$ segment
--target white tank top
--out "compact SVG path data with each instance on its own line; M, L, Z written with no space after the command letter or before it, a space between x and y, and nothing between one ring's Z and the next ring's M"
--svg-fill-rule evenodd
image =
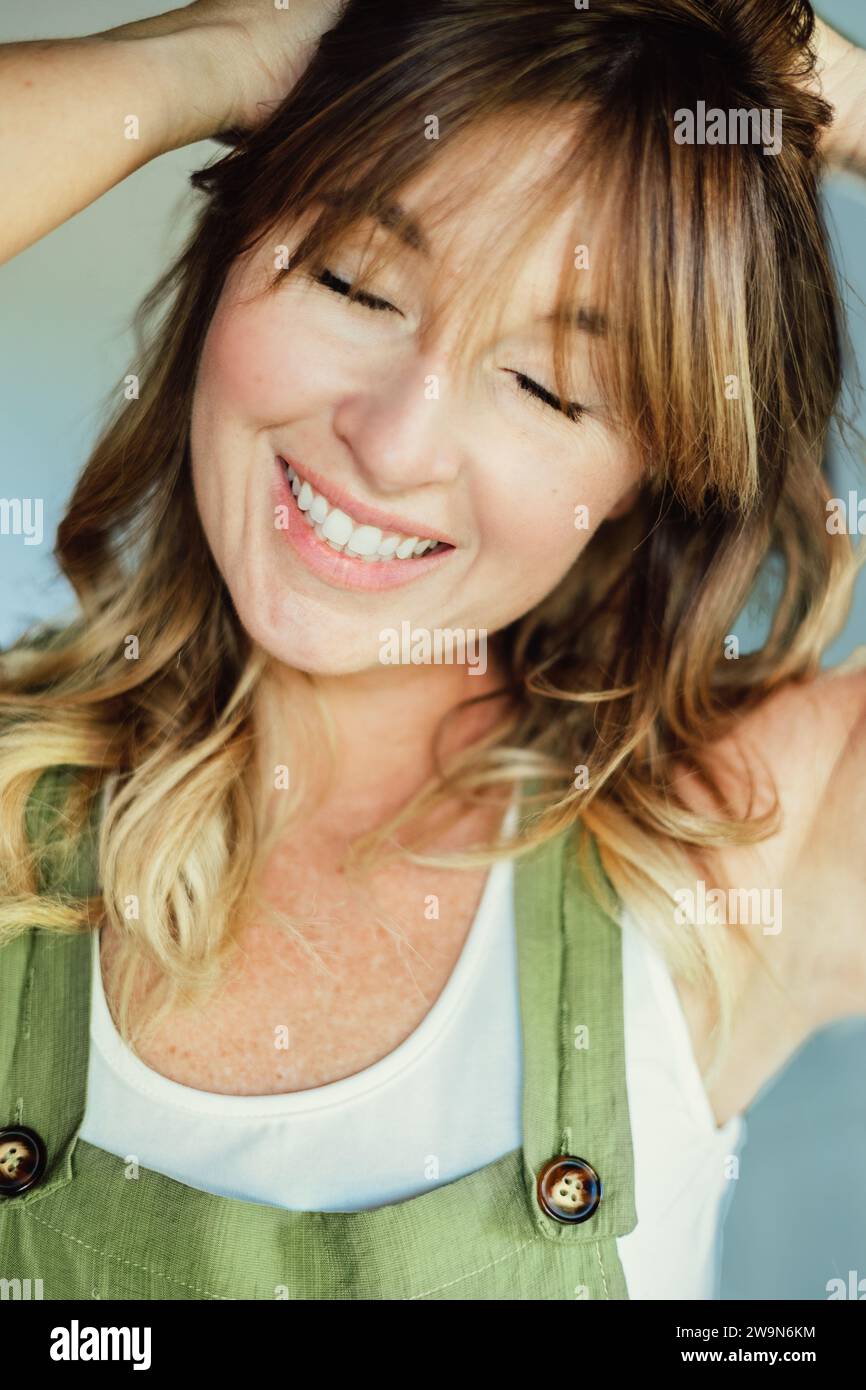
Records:
M522 1038L511 861L491 868L477 913L450 979L419 1027L389 1055L357 1074L320 1087L284 1095L236 1096L199 1091L166 1078L148 1067L124 1044L113 1021L103 992L98 933L94 933L87 1099L80 1137L100 1148L193 1187L234 1198L304 1211L352 1211L411 1198L493 1162L522 1144ZM636 1228L616 1241L631 1299L710 1299L717 1296L722 1225L746 1125L739 1115L718 1130L694 1057L683 1009L663 960L624 911L622 918L626 1073L635 1169ZM353 1154L351 1184L346 1181L345 1152Z

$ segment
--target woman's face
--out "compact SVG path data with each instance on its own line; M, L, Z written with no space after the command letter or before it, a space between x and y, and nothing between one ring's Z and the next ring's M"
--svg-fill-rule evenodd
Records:
M417 214L429 247L405 247L370 290L391 309L348 300L344 283L358 273L367 227L351 238L321 284L312 275L290 274L274 294L262 293L275 272L278 245L262 245L233 266L206 338L192 405L191 450L195 492L206 536L244 628L270 655L294 668L329 676L358 672L380 665L384 630L457 630L490 636L535 607L561 580L603 521L631 504L639 469L609 420L591 374L586 329L575 329L571 386L585 413L573 419L539 397L525 381L553 390L553 327L541 320L553 309L563 247L581 244L579 209L560 221L528 253L514 281L499 335L458 375L453 350L458 327L450 308L428 329L438 294L458 286L463 268L495 243L515 204L557 149L558 132L530 131L520 159L509 149L491 189L477 194L499 151L487 131L445 151L401 199L402 207ZM430 234L424 228L422 201L463 186L459 213ZM303 218L283 240L292 251L308 225ZM449 545L416 555L423 540ZM299 478L293 489L285 465Z

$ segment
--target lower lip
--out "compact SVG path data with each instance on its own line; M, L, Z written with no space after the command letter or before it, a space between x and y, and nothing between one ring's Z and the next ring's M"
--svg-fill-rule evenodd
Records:
M422 577L438 567L454 553L454 547L406 560L384 560L373 562L338 551L317 536L298 506L288 479L285 462L277 456L275 464L277 474L274 491L277 504L287 508L287 524L277 529L277 533L287 539L295 551L313 573L330 584L339 588L376 591L402 587Z

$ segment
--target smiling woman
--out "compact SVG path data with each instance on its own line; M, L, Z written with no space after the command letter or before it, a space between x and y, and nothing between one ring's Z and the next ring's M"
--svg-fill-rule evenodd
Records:
M384 218L366 213L370 190L355 193L356 221L347 228L349 194L299 209L289 227L271 226L233 260L201 352L190 434L193 482L210 546L248 631L289 665L344 674L369 665L394 587L401 587L409 620L423 618L434 602L448 624L500 632L553 591L604 519L636 493L641 463L622 431L616 432L591 366L590 345L600 341L582 326L598 321L598 311L573 309L565 385L580 401L554 391L553 292L566 250L566 282L579 289L571 247L590 232L590 217L574 213L574 178L559 217L546 210L540 241L520 228L516 208L541 196L561 159L572 160L573 125L552 133L543 112L504 126L516 153L504 171L489 172L489 149L509 144L500 130L483 127L428 158L430 167L403 187L404 236L397 236L395 201ZM364 610L323 590L321 579L365 593ZM418 498L412 516L370 505L395 498ZM503 269L508 207L516 273ZM297 475L297 508L288 501L284 461ZM574 515L576 505L587 509L591 525L578 530ZM527 491L533 496L534 526L524 525ZM483 452L471 448L466 428L487 442ZM514 566L509 584L500 583L506 556ZM257 460L257 467L238 467L239 452ZM470 197L476 210L471 220L459 215ZM280 362L280 373L262 372L262 362ZM285 524L275 527L272 518L287 504ZM326 211L338 220L326 239ZM250 525L265 543L250 545ZM282 184L296 186L287 169Z
M808 912L833 856L810 877L801 850L841 814L831 776L866 708L862 678L816 680L822 650L843 622L855 565L849 538L825 527L824 439L840 392L839 306L817 191L831 111L815 80L813 12L803 0L599 0L587 9L485 0L351 0L315 48L258 5L207 2L73 49L70 68L95 55L106 83L134 80L155 102L229 70L242 87L202 116L185 109L162 146L217 132L232 148L192 177L203 201L186 249L144 301L141 393L110 421L79 479L58 533L57 556L80 601L67 625L26 635L0 661L2 839L0 1064L0 1265L50 1278L48 1297L247 1298L701 1298L713 1297L717 1238L749 1101L817 1025L866 1002L861 890L837 919L833 949L818 948ZM700 106L781 111L780 146L683 143L676 113ZM736 621L770 557L786 572L770 633L760 650L738 652ZM279 34L291 50L284 98L253 122L255 75ZM714 890L731 902L785 901L784 932L706 914ZM484 663L383 658L387 635L407 631L440 655L484 640ZM63 1234L96 1253L84 1268L64 1254ZM139 1182L119 1186L126 1154L142 1162ZM787 756L809 733L813 761Z

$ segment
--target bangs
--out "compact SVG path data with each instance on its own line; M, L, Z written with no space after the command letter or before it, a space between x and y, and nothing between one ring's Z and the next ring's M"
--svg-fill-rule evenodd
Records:
M598 219L583 191L587 180L578 153L579 137L575 112L569 111L570 138L542 174L504 207L494 235L468 254L454 249L462 227L477 206L488 199L502 201L497 160L488 160L480 176L475 166L465 178L449 180L444 191L415 202L411 212L404 206L407 179L396 176L388 159L350 181L324 180L286 213L294 224L309 224L268 285L268 292L277 292L289 276L317 275L352 244L352 297L383 297L382 278L422 256L429 256L435 288L425 301L419 332L422 344L437 336L446 322L454 328L454 370L468 375L481 353L500 340L519 279L533 250L553 225L567 222L559 263L548 291L538 298L552 332L554 385L562 410L574 396L575 329L590 349L593 376L603 375L596 348L605 340L608 311L593 292L599 281L588 246L605 240L590 231ZM489 138L492 148L512 153L550 128L563 128L562 111L516 109L498 114L492 128L478 122L459 133L469 138ZM455 142L434 142L423 173L429 171Z

